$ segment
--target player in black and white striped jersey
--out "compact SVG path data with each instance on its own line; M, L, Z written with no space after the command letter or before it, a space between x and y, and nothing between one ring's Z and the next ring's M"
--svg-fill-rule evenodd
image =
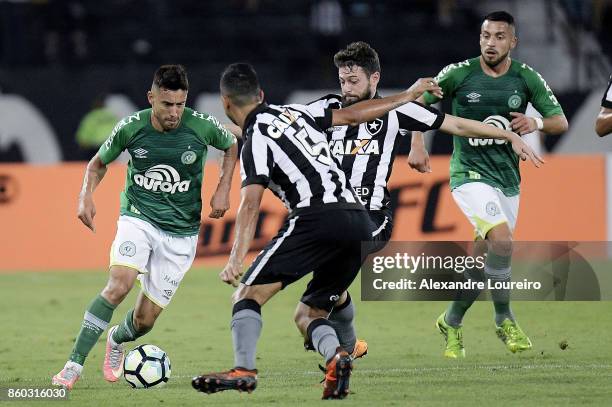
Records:
M249 114L244 123L246 141L241 154L241 173L244 185L257 184L267 185L272 192L283 201L293 217L305 212L311 213L318 210L341 209L363 209L361 203L347 183L345 175L331 155L325 135L321 131L321 127L331 125L331 110L318 107L309 107L302 105L291 105L279 106L262 103Z
M350 180L351 184L368 210L371 218L376 227L373 233L372 251L380 250L391 237L393 224L390 196L387 186L401 137L407 135L412 131L439 129L447 133L468 137L475 133L484 138L498 135L497 130L492 126L442 113L436 109L416 102L412 102L403 105L372 121L355 126L333 126L326 131L330 145L330 151L340 162L343 170ZM337 66L342 95L328 95L308 104L312 107L340 109L345 108L361 101L381 98L376 91L381 75L378 53L365 42L353 42L334 56L334 62ZM518 136L514 138L514 148L518 154L524 144Z
M232 331L236 366L228 371L198 376L191 382L196 389L209 393L225 390L251 391L256 387L255 352L262 325L261 306L280 290L311 272L313 276L297 307L295 321L301 333L326 360L326 372L323 398L342 398L348 395L348 384L353 358L341 345L335 327L327 320L330 313L339 303L357 274L365 256L361 249L361 242L370 240L374 224L353 192L336 159L331 155L324 130L333 126L354 125L372 120L413 100L425 91L441 93L433 78L420 79L407 91L389 97L368 100L347 108L333 110L319 106L291 105L279 106L266 104L254 70L249 64L231 64L224 72L221 79L221 94L226 115L242 129L246 140L241 153L241 172L242 180L241 201L236 220L235 239L227 265L220 274L223 281L236 285L242 273L242 264L254 235L262 196L267 186L287 205L291 215L278 233L249 267L233 297ZM478 137L486 133L512 142L516 151L534 158L533 152L516 134L465 119L462 124ZM466 132L456 123L451 126L453 132Z
M601 109L597 117L596 122L595 129L598 135L602 137L612 133L612 76L611 74L606 91L602 99L601 105Z
M324 129L333 125L356 124L373 119L416 98L426 90L437 93L439 89L432 78L421 79L405 92L386 98L369 101L351 108L334 110L314 106L294 105L279 106L266 104L254 70L249 64L231 64L224 72L221 79L221 91L224 108L228 117L243 130L245 141L241 154L241 174L242 180L241 201L236 220L235 239L228 263L220 275L223 281L236 285L242 273L242 264L254 235L262 196L267 186L287 205L290 216L276 236L264 249L248 269L233 297L232 333L234 341L235 367L229 371L202 375L191 381L195 389L209 393L225 390L253 390L257 382L255 363L256 344L261 331L261 306L285 286L312 272L313 276L299 303L295 318L299 330L325 358L327 367L323 398L342 398L348 395L348 382L352 366L350 353L341 347L336 333L326 317L355 278L365 256L361 252L361 241L369 241L373 228L369 216L348 182L336 159L331 155Z

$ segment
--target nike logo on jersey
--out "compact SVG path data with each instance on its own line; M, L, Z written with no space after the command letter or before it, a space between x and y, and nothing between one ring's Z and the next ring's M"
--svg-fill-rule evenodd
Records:
M347 140L340 139L330 141L330 150L332 154L340 156L341 155L380 155L378 140L368 139Z

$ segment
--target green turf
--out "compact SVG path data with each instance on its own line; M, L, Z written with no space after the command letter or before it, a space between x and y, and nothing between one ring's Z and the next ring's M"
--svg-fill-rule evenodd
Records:
M460 361L443 360L442 337L434 330L434 321L447 304L431 302L357 302L357 335L370 343L370 353L356 362L351 384L351 395L343 404L366 406L393 405L568 405L584 404L609 405L612 400L612 312L610 302L515 302L514 310L523 328L533 341L535 350L519 355L509 354L494 334L492 306L486 302L477 303L466 318L464 331L467 359ZM229 328L231 287L222 284L214 271L197 269L188 274L169 308L163 313L153 331L136 343L154 343L168 352L172 362L172 377L165 389L131 390L124 381L110 385L103 380L101 369L104 347L101 341L91 352L83 377L70 395L69 405L90 406L187 405L226 405L237 404L288 406L320 404L322 374L317 367L322 358L311 352L306 353L292 320L293 311L304 284L299 283L282 292L263 308L264 329L258 348L259 387L252 395L230 392L208 395L195 392L190 385L190 377L201 372L227 369L232 366L231 339ZM0 275L0 327L0 387L48 386L52 375L61 369L70 351L86 305L106 282L106 271L81 273L28 273ZM115 312L113 322L119 322L134 302L136 289ZM19 402L19 406L49 404L42 402ZM569 346L564 351L558 346L565 340ZM357 300L359 289L356 285L352 290ZM62 405L66 402L54 402L50 405Z

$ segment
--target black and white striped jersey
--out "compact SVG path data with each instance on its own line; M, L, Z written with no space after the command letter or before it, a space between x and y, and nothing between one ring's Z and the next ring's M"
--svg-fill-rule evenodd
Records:
M601 106L605 108L612 109L612 76L611 74L606 91L602 99Z
M289 105L269 105L262 103L246 117L243 132L246 140L241 152L241 169L242 187L251 184L260 184L266 186L278 197L282 200L292 216L300 212L333 208L356 209L364 209L347 180L337 161L330 153L325 132L321 129L332 127L332 111L321 106Z
M400 136L405 136L411 131L424 131L440 128L445 115L436 109L416 102L410 102L371 122L363 123L358 126L341 126L331 127L326 130L331 152L339 161L343 170L349 177L351 184L368 210L378 210L389 206L390 199L387 183L390 176L400 140ZM311 107L338 109L342 107L340 95L329 94L307 105ZM376 94L375 98L381 97Z

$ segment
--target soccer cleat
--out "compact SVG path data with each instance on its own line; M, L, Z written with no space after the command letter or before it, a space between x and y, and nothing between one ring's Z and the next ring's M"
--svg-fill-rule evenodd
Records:
M231 390L246 391L250 393L256 389L257 383L257 370L250 370L237 367L228 371L205 374L192 378L192 387L201 392L209 394L227 390Z
M352 353L351 352L351 357L354 359L360 358L366 355L368 351L368 345L366 341L359 339L357 339Z
M337 353L327 362L325 370L324 389L322 399L342 399L348 396L349 392L349 381L353 366L352 365L353 358L339 346L336 351Z
M123 344L112 344L112 336L118 327L117 324L109 329L106 344L106 351L103 366L104 379L109 382L117 382L121 377L123 373L123 369L125 353Z
M496 326L496 333L498 337L512 353L521 352L532 348L532 344L530 340L518 325L516 322L513 322L509 319L505 319L500 326Z
M56 386L60 386L68 390L72 390L73 386L80 377L82 370L82 366L76 363L71 361L67 361L63 369L57 374L52 377L52 384Z
M436 322L436 326L445 339L446 343L446 347L443 355L448 358L465 358L465 350L463 344L463 340L462 327L453 327L447 324L445 320L445 312L438 317Z

